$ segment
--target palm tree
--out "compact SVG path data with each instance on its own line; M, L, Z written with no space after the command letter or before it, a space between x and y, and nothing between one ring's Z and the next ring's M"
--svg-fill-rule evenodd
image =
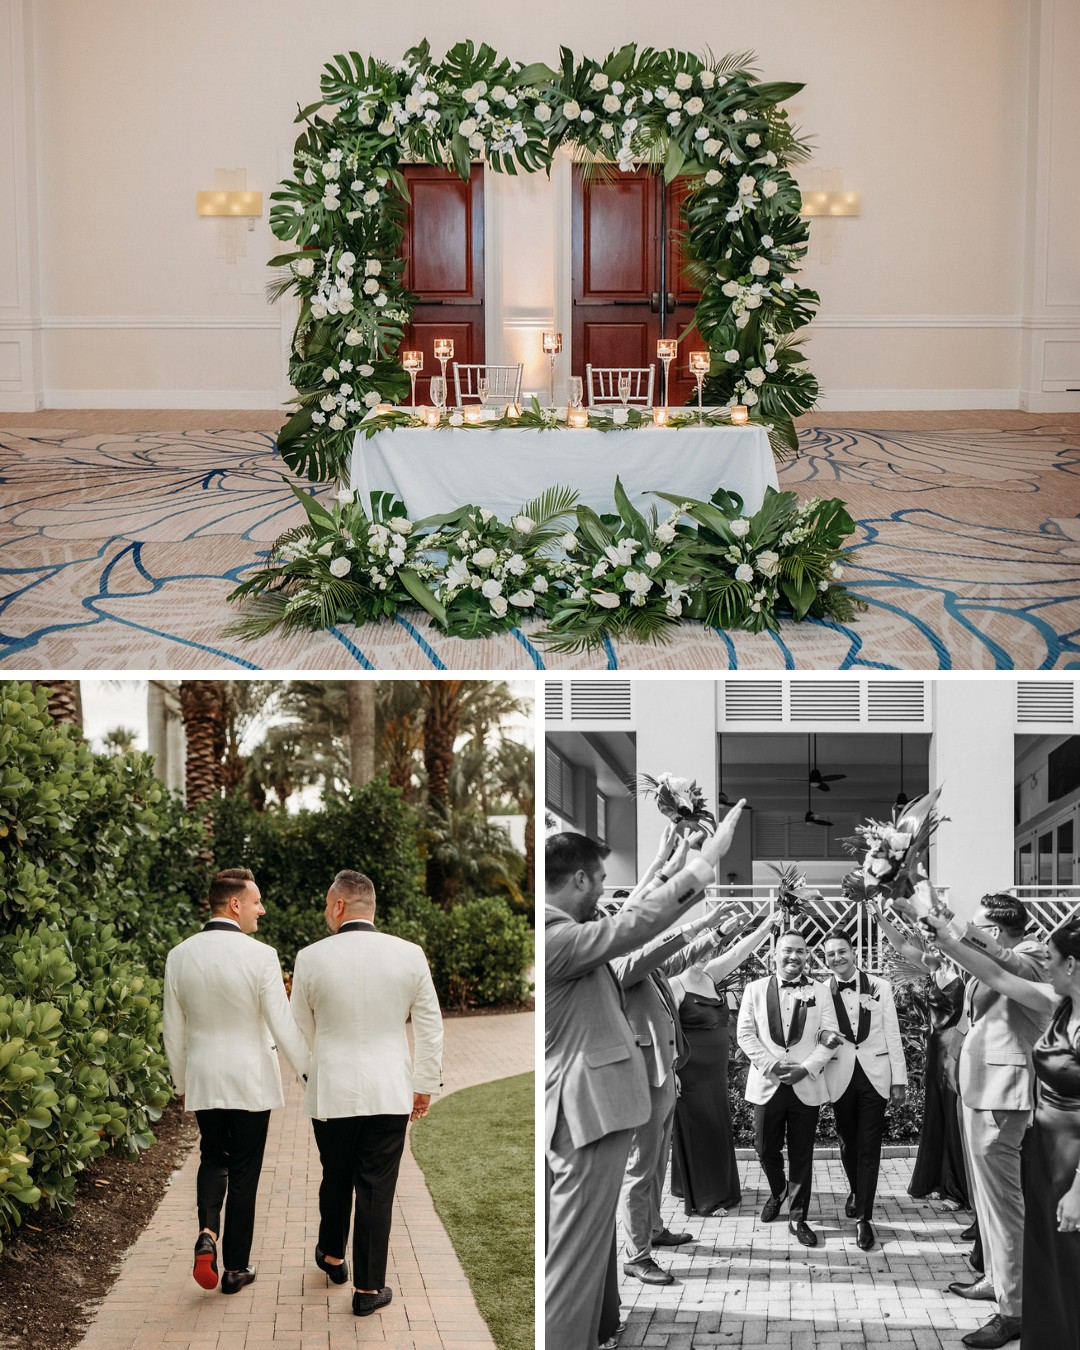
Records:
M48 696L48 712L54 723L75 725L81 733L83 724L82 706L80 682L76 680L51 679L33 681L34 687L46 689Z
M437 832L448 833L450 828L450 778L460 723L462 689L465 682L458 680L424 680L420 682L424 705L423 740L424 764L427 776L427 804L431 829ZM429 849L426 868L426 893L438 903L448 904L453 894L453 875L445 866L445 855L435 847Z
M414 778L419 778L422 771L420 758L423 742L423 708L419 683L415 680L381 681L377 688L377 707L379 727L378 752L379 763L386 769L390 784L400 789L406 801L412 802L417 794Z
M213 834L213 803L220 795L222 783L222 759L226 742L225 720L226 714L223 682L210 680L187 680L180 683L180 706L186 734L186 760L185 767L186 801L189 808L209 803L205 824L208 845L206 853L210 853L209 843Z
M496 777L503 791L519 813L525 816L525 867L524 888L529 893L535 893L535 751L530 747L508 738L501 741L495 762Z
M104 752L111 755L124 755L130 753L134 748L139 733L136 729L122 726L118 726L107 731L102 738L102 744Z
M425 829L429 874L434 861L439 874L439 890L427 892L434 901L448 911L459 901L504 891L518 908L523 904L523 896L517 879L521 870L521 856L513 846L506 831L498 825L491 825L476 808L460 810L450 808L444 813L429 813Z
M347 682L347 717L350 766L350 783L353 789L363 788L375 775L376 713L376 687L370 680L352 679Z

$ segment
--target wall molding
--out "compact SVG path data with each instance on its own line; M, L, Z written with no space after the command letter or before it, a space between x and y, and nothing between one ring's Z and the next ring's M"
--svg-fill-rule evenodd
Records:
M278 331L282 322L278 317L240 316L134 316L104 315L100 316L44 316L37 320L0 318L0 331L125 330L255 330Z
M1017 389L836 389L828 388L823 390L815 411L819 413L836 411L851 412L982 410L1021 410L1021 391Z
M231 390L170 389L159 390L149 389L126 390L50 389L44 390L44 410L111 410L115 409L226 410L279 410L284 424L288 411L283 407L281 389ZM26 407L14 407L11 411L27 411ZM4 408L0 395L0 409Z

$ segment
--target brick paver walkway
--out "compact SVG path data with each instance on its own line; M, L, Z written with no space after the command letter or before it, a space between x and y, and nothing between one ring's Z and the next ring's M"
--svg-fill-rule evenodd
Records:
M302 1114L299 1086L291 1085L284 1109L273 1113L262 1176L252 1260L259 1272L256 1282L233 1297L202 1291L191 1278L191 1250L197 1231L195 1208L196 1149L177 1173L154 1218L125 1257L120 1275L81 1344L82 1350L336 1350L374 1345L389 1350L487 1350L494 1346L408 1145L405 1149L396 1200L387 1282L395 1292L392 1304L369 1318L355 1318L351 1311L351 1285L331 1287L312 1261L318 1226L319 1164L308 1118ZM445 1092L532 1070L535 1063L533 1014L448 1019L444 1060Z
M659 1249L653 1254L679 1281L674 1286L646 1286L632 1278L621 1277L623 1319L627 1324L620 1347L664 1347L668 1350L703 1350L707 1347L766 1347L770 1350L832 1350L862 1346L919 1350L963 1350L959 1337L986 1321L997 1310L995 1303L969 1303L944 1291L951 1279L974 1280L965 1263L970 1246L957 1237L973 1216L964 1212L949 1212L933 1202L912 1200L906 1194L913 1158L884 1159L874 1220L880 1245L865 1255L854 1244L854 1222L842 1215L848 1187L838 1160L815 1162L815 1190L810 1221L820 1238L819 1247L805 1250L788 1232L786 1214L769 1226L757 1220L768 1193L757 1160L739 1160L743 1197L740 1207L724 1218L687 1218L678 1199L666 1198L663 1217L672 1230L693 1232L696 1242L674 1249Z

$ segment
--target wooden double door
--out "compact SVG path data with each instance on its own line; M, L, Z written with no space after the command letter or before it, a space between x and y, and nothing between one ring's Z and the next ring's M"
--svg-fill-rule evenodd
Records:
M700 296L684 277L681 207L687 191L685 179L665 186L661 176L644 169L624 174L585 177L576 165L572 175L573 310L569 370L584 377L585 366L646 366L656 364L656 340L661 337L680 337L679 355L671 367L670 405L684 404L696 388L687 368L687 352L703 345L694 330L682 338ZM429 381L440 369L432 351L435 337L452 338L457 362L477 363L485 361L483 165L475 164L468 182L438 165L410 165L403 168L411 197L402 249L406 264L404 283L419 297L402 346L423 351L425 365L416 385L419 401L430 402ZM654 396L660 401L659 367Z

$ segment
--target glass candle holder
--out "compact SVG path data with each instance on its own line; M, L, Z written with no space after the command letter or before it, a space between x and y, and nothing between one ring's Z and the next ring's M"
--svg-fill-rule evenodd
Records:
M440 414L437 408L432 407L424 409L424 420L427 426L431 428L438 427L440 422Z
M653 409L653 421L655 426L666 426L669 422L669 409L665 406L658 406Z
M373 411L376 416L386 416L393 412L393 405L386 403L380 403L375 406Z
M454 340L446 338L434 338L434 356L440 363L442 379L446 380L446 366L448 361L454 357Z
M465 410L465 422L470 425L480 425L482 418L482 410L479 408L469 408Z
M515 402L510 402L505 406L504 413L506 418L510 420L516 420L520 418L522 410L519 404Z
M414 413L416 412L416 377L423 367L423 355L421 351L410 350L402 352L402 366L409 373L411 382L411 403Z
M555 407L555 369L557 356L562 351L562 332L551 331L542 333L542 340L543 350L548 357L549 363L549 406Z
M710 368L711 356L708 351L692 351L689 355L689 368L696 381L698 400L699 425L703 424L703 381Z
M676 357L678 344L676 339L662 338L657 341L657 356L662 364L663 372L662 403L666 406L669 396L669 368L671 363Z
M732 424L737 425L747 424L749 420L749 410L746 405L737 404L731 407L730 419Z
M584 428L588 426L588 413L586 409L582 408L571 408L568 413L568 426L575 428Z

